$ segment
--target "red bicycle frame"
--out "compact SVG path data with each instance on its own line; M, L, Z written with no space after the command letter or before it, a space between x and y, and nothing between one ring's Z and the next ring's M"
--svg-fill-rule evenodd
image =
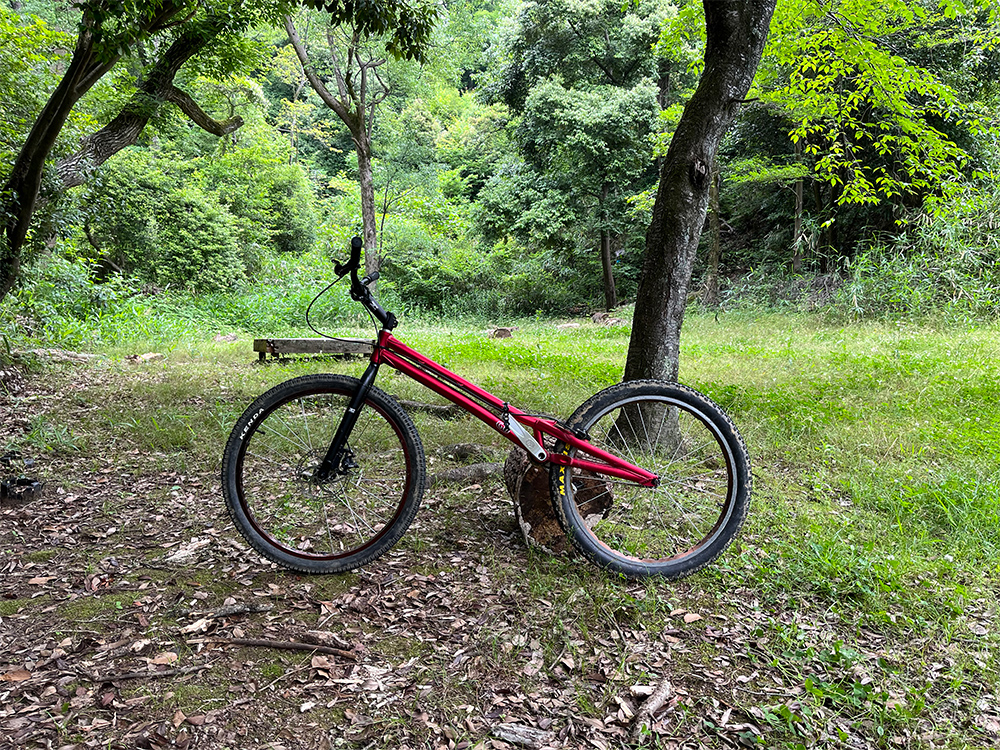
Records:
M450 371L396 339L389 330L382 329L370 360L374 367L385 364L399 371L465 410L520 447L520 443L505 422L503 416L517 421L531 432L545 455L543 461L580 470L627 480L646 487L655 487L659 480L656 475L592 445L587 439L559 425L554 419L530 415L510 405L490 393ZM563 453L553 453L544 448L544 435L561 442L567 447ZM576 449L576 455L570 455L570 449Z

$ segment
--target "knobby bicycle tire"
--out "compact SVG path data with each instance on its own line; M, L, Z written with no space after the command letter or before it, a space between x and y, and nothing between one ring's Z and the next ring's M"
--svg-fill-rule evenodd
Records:
M734 538L746 518L751 486L750 460L743 440L727 415L707 397L685 386L661 381L641 380L617 384L594 395L578 408L567 422L572 428L586 432L595 445L660 476L657 488L644 488L634 483L554 465L550 469L550 487L557 517L576 548L603 569L634 579L656 576L674 579L692 574L718 558ZM575 456L576 451L560 441L553 451Z
M386 552L400 539L417 513L426 483L425 458L420 438L412 421L392 397L373 386L359 413L358 422L347 441L348 457L329 480L316 480L315 469L324 457L351 398L360 384L356 378L331 374L302 376L279 384L256 399L237 421L223 455L222 486L227 508L240 534L263 556L287 568L306 573L341 573L363 566Z

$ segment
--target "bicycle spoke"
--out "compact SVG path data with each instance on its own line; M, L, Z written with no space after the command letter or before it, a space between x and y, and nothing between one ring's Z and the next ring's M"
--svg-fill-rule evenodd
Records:
M282 439L302 450L309 452L309 446L302 442L294 440L287 435L282 434L270 427L263 424L258 430L265 435L267 435ZM281 422L280 416L276 418ZM281 426L286 427L283 422Z
M309 432L308 425L308 419L305 410L305 406L304 399L299 398L298 401L302 417L302 421L306 434L306 442L311 452L313 450L313 446Z
M702 422L670 402L639 398L627 401L605 413L593 424L587 425L592 444L659 476L657 488L647 488L633 481L602 474L600 469L585 472L569 468L573 493L581 512L591 517L589 509L603 508L603 516L598 518L591 532L612 548L627 556L645 560L674 559L698 547L714 526L719 513L728 501L728 464ZM600 482L604 489L593 494L596 482Z

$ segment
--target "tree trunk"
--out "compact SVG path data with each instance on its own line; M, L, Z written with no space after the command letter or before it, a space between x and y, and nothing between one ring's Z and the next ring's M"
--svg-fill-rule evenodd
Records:
M720 141L733 120L751 84L762 53L776 0L762 0L750 3L719 0L704 0L707 36L704 70L697 89L685 108L662 165L651 225L647 231L645 256L639 285L624 379L658 378L676 381L679 369L679 343L687 295L699 239L707 212L711 169Z
M605 300L606 311L611 312L617 305L616 287L613 272L613 264L611 248L611 237L608 229L603 226L601 230L600 247L603 271Z
M374 191L374 184L372 163L371 144L362 126L362 137L354 139L358 160L364 247L365 251L365 272L368 276L380 269L380 260L377 245L377 224Z
M721 256L721 222L719 193L720 183L720 172L718 160L713 161L709 199L709 206L710 246L704 290L702 300L706 306L716 306L719 302L719 268Z
M802 230L804 206L804 177L798 177L794 185L795 199L795 204L793 226L793 250L791 264L792 274L801 274L803 262L803 241ZM795 142L796 163L801 162L802 149L800 140Z
M42 179L44 164L74 105L103 73L101 69L115 64L95 62L95 41L94 24L85 16L74 53L66 72L35 122L12 168L9 178L0 193L4 198L0 208L0 214L3 218L3 233L0 237L0 301L4 298L13 286L20 267L21 252L35 207Z
M343 68L336 52L333 36L328 28L327 41L330 51L331 77L336 84L338 95L334 95L317 73L311 62L305 45L300 37L290 16L284 16L284 23L286 31L311 86L327 107L333 111L349 129L358 159L366 274L370 274L380 269L380 260L377 243L377 225L372 164L372 131L376 107L389 93L388 85L377 74L377 69L385 63L385 59L373 59L363 62L358 54L359 33L356 29L343 60ZM381 91L371 91L372 79L379 84ZM353 64L357 64L357 70L352 74Z
M20 268L21 254L38 198L45 163L73 107L120 59L121 52L100 47L101 19L84 9L73 55L65 73L36 120L15 161L7 181L0 189L0 216L2 220L0 227L0 302L14 285ZM170 0L157 4L143 24L135 30L134 38L138 39L154 30L163 28L182 8Z
M617 301L611 249L611 236L607 226L607 203L610 191L610 185L606 183L602 187L599 202L598 214L601 225L600 232L600 252L602 264L606 312L611 312L617 305Z

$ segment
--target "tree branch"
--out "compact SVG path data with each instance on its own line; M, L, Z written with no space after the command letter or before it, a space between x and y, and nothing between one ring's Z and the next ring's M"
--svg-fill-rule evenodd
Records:
M225 120L215 120L203 110L191 96L174 85L170 85L165 92L165 100L174 104L190 119L197 125L209 133L220 137L232 133L244 124L243 118L238 115Z
M344 103L332 95L326 86L311 67L308 55L290 16L285 15L284 20L284 25L290 41L302 65L305 74L311 86L324 103L340 117L342 121L350 127L352 119ZM338 87L342 77L337 75Z
M207 638L203 641L250 647L259 647L286 650L306 651L334 655L353 661L357 661L357 654L348 650L328 646L290 641L281 641L265 639Z

